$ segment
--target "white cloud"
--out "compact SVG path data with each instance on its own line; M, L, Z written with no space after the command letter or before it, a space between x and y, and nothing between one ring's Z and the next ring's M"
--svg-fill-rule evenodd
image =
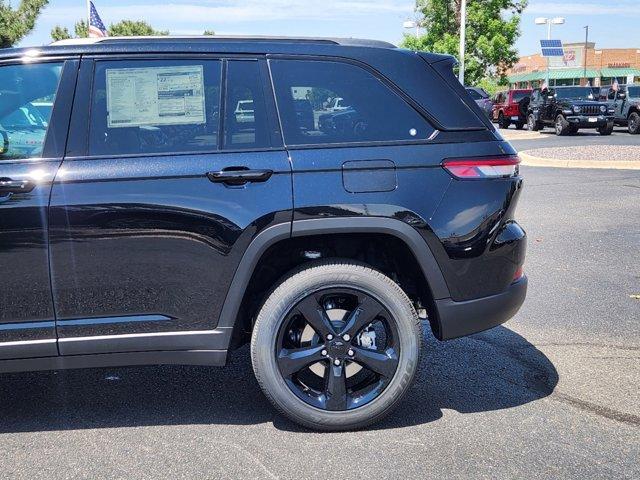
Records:
M594 3L582 1L579 3L568 3L544 2L531 2L524 12L529 14L552 15L613 15L640 16L640 0L618 0L611 3L600 2Z

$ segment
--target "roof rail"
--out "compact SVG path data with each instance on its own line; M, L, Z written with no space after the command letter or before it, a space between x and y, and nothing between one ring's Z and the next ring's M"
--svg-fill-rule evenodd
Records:
M100 43L108 44L126 42L144 42L153 41L170 42L183 41L206 42L253 42L276 43L299 43L322 44L330 44L348 46L356 46L382 48L397 48L393 44L383 41L352 38L291 37L281 36L240 36L200 35L198 36L140 36L118 37L86 38L80 38L60 40L50 44L54 46L77 45L92 45Z

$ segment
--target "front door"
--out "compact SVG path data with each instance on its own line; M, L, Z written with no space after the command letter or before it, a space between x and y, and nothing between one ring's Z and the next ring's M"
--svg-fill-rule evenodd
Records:
M291 176L288 158L274 129L273 106L263 82L264 61L256 58L238 59L173 57L164 59L83 59L70 134L74 137L53 188L51 202L52 280L61 355L159 350L223 349L225 336L215 329L228 288L245 248L257 233L275 224L291 222L292 201Z
M48 247L48 204L52 181L61 161L68 122L70 98L72 98L78 63L73 60L41 63L0 64L0 331L0 360L57 355L54 313L50 285Z

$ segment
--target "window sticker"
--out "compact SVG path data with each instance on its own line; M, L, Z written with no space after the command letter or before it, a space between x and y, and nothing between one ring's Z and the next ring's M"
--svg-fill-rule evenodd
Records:
M131 127L150 125L170 125L205 124L205 107L203 65L191 65L189 66L152 67L146 68L122 68L106 70L106 85L108 128Z

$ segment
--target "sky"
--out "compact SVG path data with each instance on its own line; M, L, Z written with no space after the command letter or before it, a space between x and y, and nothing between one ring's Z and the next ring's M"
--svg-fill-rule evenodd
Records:
M414 1L396 0L170 0L163 4L160 0L93 0L105 26L123 19L144 20L160 30L169 30L172 34L183 35L200 34L206 29L213 29L217 34L355 37L381 39L398 45L405 31L401 23L413 16ZM533 24L537 16L564 16L566 21L565 25L553 26L552 38L560 38L564 43L584 41L584 25L590 25L589 38L600 48L640 47L639 25L640 21L640 0L529 0L529 4L522 17L521 27L522 35L516 44L522 56L538 52L539 38L546 38L546 27ZM86 4L84 0L51 0L42 13L33 32L21 42L19 46L34 46L50 43L50 29L57 24L68 27L72 33L75 20L86 17ZM10 0L9 3L17 4L18 0Z

